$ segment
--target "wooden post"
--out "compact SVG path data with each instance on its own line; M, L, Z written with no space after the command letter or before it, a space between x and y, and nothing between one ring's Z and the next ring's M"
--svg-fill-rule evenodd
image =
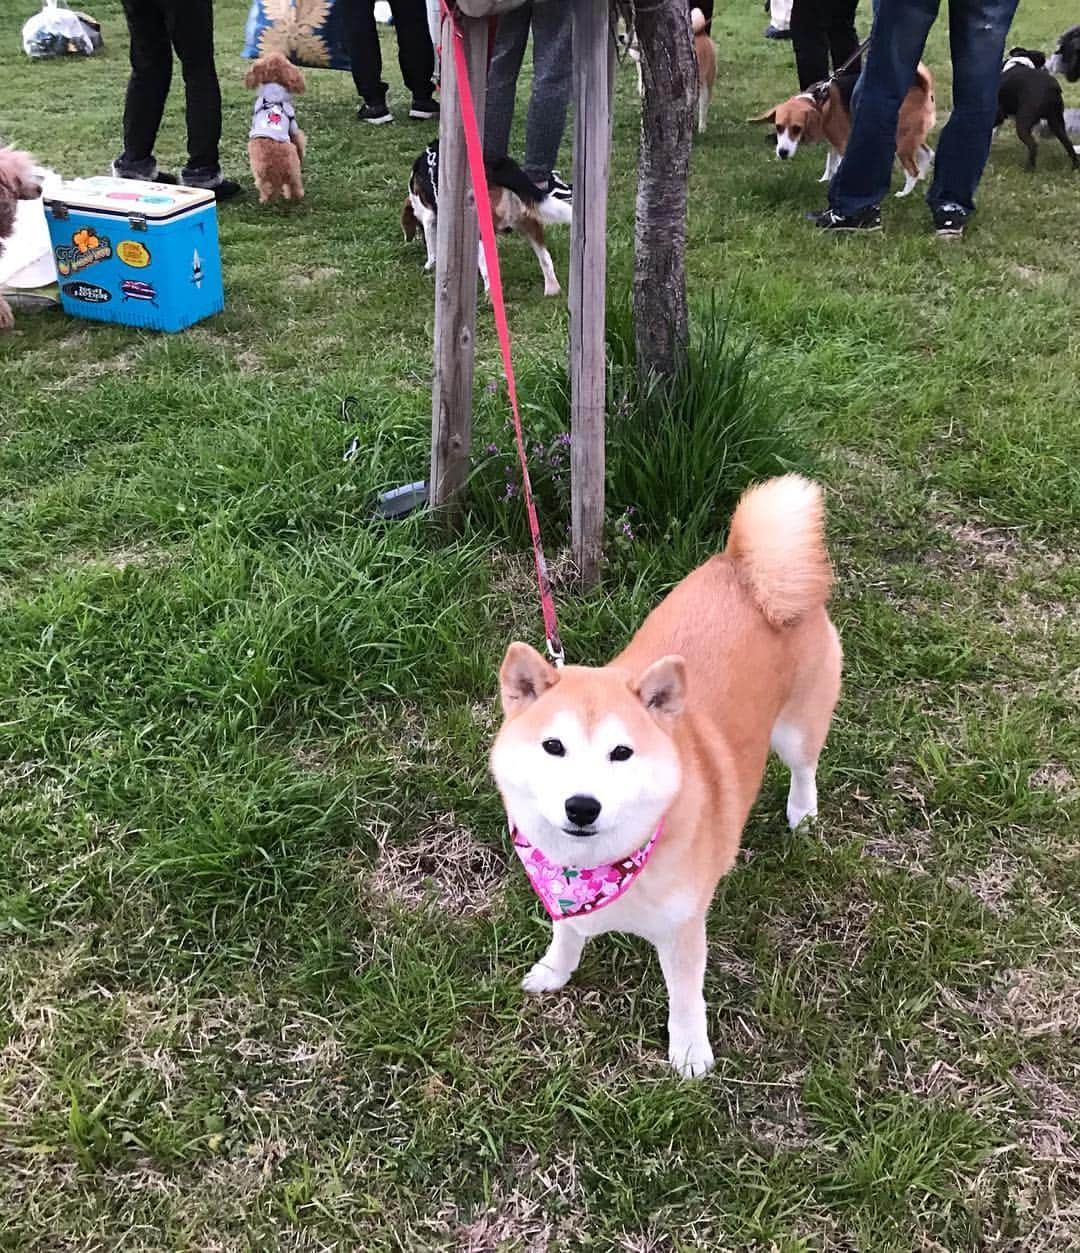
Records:
M609 0L574 0L573 51L574 109L573 179L574 193L570 286L571 470L572 540L577 567L584 587L594 586L599 579L605 506L605 416L606 382L605 335L607 190L611 133Z
M429 488L431 505L441 510L449 527L458 525L461 517L460 492L468 476L471 431L478 265L478 232L475 201L469 178L450 23L442 23L440 142L437 235L434 378L432 401L432 450ZM459 14L456 19L464 41L468 72L478 124L482 135L486 92L488 21Z

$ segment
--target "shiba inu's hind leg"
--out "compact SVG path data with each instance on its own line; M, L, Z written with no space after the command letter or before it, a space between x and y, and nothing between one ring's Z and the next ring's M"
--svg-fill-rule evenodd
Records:
M579 963L587 936L578 933L567 921L553 923L552 940L545 954L532 968L521 983L524 991L536 994L559 989L567 983Z
M793 830L805 819L817 816L816 767L825 741L840 688L841 650L835 630L826 620L812 660L808 657L796 682L794 691L774 724L771 735L771 746L792 773L787 806L787 819Z

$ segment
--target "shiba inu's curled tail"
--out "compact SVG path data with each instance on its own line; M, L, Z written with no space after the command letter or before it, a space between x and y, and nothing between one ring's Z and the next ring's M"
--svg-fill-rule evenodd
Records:
M775 626L790 625L827 600L832 582L832 572L823 537L824 508L821 486L799 475L791 474L769 480L744 492L733 516L725 555L736 563L752 598L768 621Z

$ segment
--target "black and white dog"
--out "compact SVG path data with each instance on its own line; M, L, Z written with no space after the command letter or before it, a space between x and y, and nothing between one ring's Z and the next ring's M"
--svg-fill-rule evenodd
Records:
M1018 137L1028 150L1027 169L1035 170L1038 146L1032 131L1041 122L1045 122L1050 133L1059 140L1066 151L1074 169L1080 168L1080 161L1069 138L1065 124L1063 94L1059 82L1046 67L1046 56L1040 51L1016 47L1011 49L1003 66L999 85L997 127L1010 117L1014 118Z
M1069 82L1080 82L1080 24L1066 31L1059 39L1055 51L1048 60L1046 68L1053 73L1061 75Z
M558 295L561 289L555 274L551 256L546 247L544 224L569 224L572 216L571 204L562 196L543 191L536 187L515 162L508 158L485 163L490 202L496 233L507 233L516 230L527 238L539 261L546 296ZM413 240L419 227L423 230L427 252L425 270L430 271L435 266L438 204L438 140L434 140L416 160L409 181L409 190L401 214L401 225L406 240ZM486 292L491 290L482 246L479 253L479 266Z

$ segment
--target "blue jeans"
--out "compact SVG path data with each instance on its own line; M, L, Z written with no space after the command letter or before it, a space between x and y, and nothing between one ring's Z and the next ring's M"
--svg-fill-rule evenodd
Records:
M846 216L880 203L890 189L899 109L912 82L930 30L938 14L940 0L876 0L872 42L853 99L853 124L844 157L829 189L829 203L835 211ZM1005 43L1018 0L948 0L951 57L953 68L953 112L940 137L932 183L926 197L931 207L955 206L971 213L974 209L974 195L987 160L997 111L998 86Z

